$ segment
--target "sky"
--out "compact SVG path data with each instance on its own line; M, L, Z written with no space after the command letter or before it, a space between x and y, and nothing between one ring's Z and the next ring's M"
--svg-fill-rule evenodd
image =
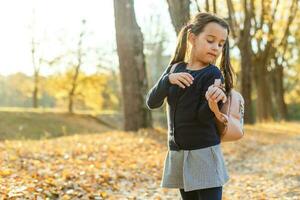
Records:
M113 4L113 0L50 0L29 0L25 1L19 0L11 0L9 1L1 1L0 6L0 24L2 25L0 35L0 53L1 57L0 64L0 74L7 75L18 72L22 72L28 75L33 75L33 67L31 55L31 40L33 36L39 41L38 48L38 52L43 58L48 59L53 58L69 49L75 49L76 47L81 28L81 20L86 19L86 35L88 35L84 41L84 47L97 48L101 52L109 55L116 49ZM160 26L167 30L170 42L169 51L174 47L174 42L176 39L175 33L171 24L166 3L159 0L146 1L140 0L135 0L135 7L138 24L141 26L143 32L148 31L147 27L143 26L150 16L154 14L160 15ZM88 73L92 73L96 70L95 66L101 57L94 51L89 58L85 62L84 70ZM47 75L57 71L63 70L63 66L52 67L42 66L41 70L41 74ZM113 64L117 66L117 58L113 57Z

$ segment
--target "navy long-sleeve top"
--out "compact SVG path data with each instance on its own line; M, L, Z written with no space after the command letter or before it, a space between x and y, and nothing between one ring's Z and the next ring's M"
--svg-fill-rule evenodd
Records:
M189 87L181 88L177 85L169 83L169 77L171 66L167 67L167 68L153 87L149 91L146 98L146 104L149 109L153 109L161 107L163 104L165 99L167 99L167 110L168 132L168 144L170 150L193 150L215 145L220 143L220 138L217 133L217 130L214 118L214 114L210 109L207 101L205 97L205 94L209 86L213 84L215 79L221 79L222 83L224 83L224 79L219 68L214 65L210 64L207 66L198 70L190 70L186 69L187 62L182 62L177 65L175 71L172 73L183 72L188 72L194 77L194 81ZM218 103L219 109L223 105L221 100Z

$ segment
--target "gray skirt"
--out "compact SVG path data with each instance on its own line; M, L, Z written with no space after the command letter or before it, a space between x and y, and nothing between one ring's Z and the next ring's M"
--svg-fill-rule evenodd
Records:
M221 148L221 143L213 146L208 147L194 150L182 150L178 151L168 150L165 158L164 165L163 174L160 186L164 188L181 188L186 191L190 191L200 189L223 186L229 179L228 173Z

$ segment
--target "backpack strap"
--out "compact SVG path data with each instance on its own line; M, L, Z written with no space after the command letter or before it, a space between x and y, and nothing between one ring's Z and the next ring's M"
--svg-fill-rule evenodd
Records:
M181 62L180 62L173 64L171 68L169 73L173 73L174 72L176 68Z

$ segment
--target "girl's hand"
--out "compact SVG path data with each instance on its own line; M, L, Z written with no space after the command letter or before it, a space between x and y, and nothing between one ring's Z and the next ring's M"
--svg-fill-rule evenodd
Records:
M188 73L184 72L181 72L177 73L171 73L169 76L169 80L171 84L175 84L181 87L181 88L185 88L186 86L190 86L193 82L194 79L192 75Z
M220 87L221 87L221 81L220 79L216 79L214 84L210 86L209 87L207 91L206 92L205 96L208 101L210 100L211 101L215 101L213 102L218 103L222 99L224 104L227 100L226 94L224 92Z
M222 89L219 88L220 84L221 84L221 80L220 79L216 79L214 85L211 85L208 89L205 95L206 98L208 102L210 108L215 114L217 117L220 113L220 111L218 107L218 102L222 99L224 104L227 100L227 98L225 94Z

